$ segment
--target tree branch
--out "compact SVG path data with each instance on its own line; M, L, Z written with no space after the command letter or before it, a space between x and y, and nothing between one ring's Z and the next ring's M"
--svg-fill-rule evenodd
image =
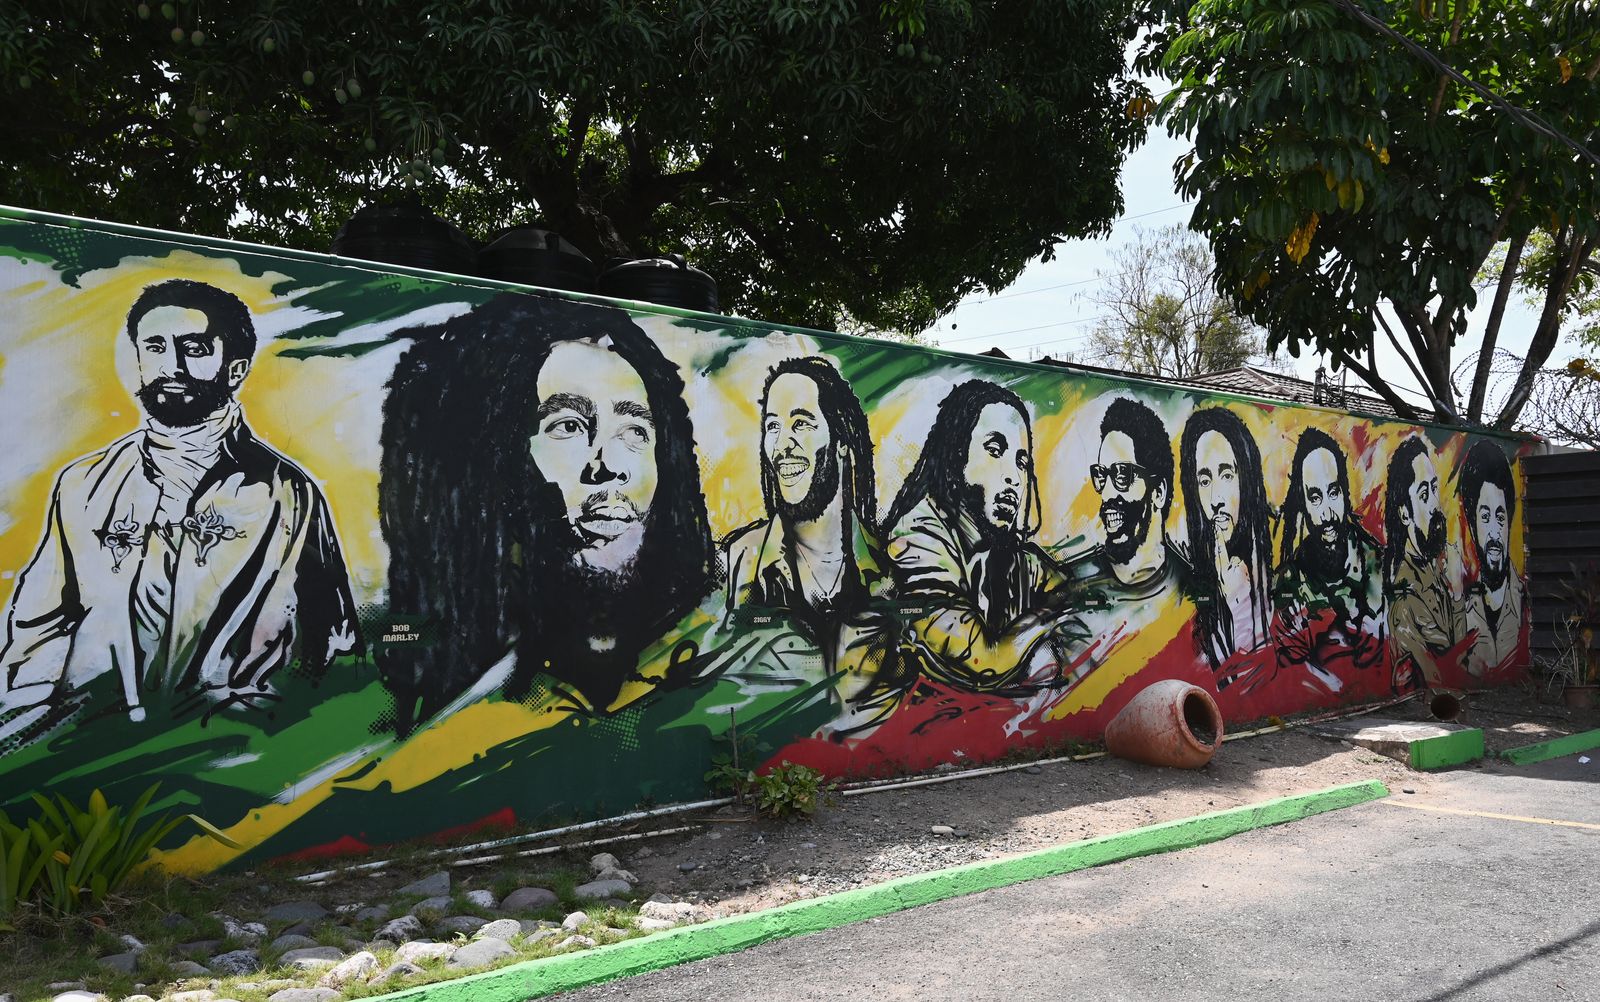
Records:
M1556 238L1559 266L1552 269L1541 317L1514 386L1496 422L1497 428L1508 429L1514 423L1531 395L1534 377L1553 351L1559 337L1561 309L1580 270L1595 252L1596 239L1575 238L1563 261L1558 249L1571 234L1571 227L1564 223Z
M1508 247L1491 311L1484 333L1469 400L1467 418L1471 423L1481 423L1488 379L1496 348L1498 334L1528 233L1520 230Z
M1401 418L1408 420L1419 420L1420 416L1414 408L1404 400L1384 381L1379 378L1375 371L1354 360L1349 354L1341 350L1335 356L1341 365L1348 367L1373 388L1384 400L1390 404Z

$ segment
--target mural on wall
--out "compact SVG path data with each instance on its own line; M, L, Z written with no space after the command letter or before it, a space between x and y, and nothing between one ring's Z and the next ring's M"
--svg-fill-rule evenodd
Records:
M207 840L169 847L169 863L195 869L276 856L337 852L497 823L537 824L701 795L706 765L731 725L790 759L836 774L871 775L1095 737L1145 684L1176 677L1207 687L1234 722L1430 688L1490 685L1526 670L1527 626L1516 441L713 317L631 312L602 303L400 276L229 245L125 235L0 217L0 414L14 441L0 461L0 769L2 806L35 791L93 783L113 794L163 779L166 801L201 810L247 847L241 852Z

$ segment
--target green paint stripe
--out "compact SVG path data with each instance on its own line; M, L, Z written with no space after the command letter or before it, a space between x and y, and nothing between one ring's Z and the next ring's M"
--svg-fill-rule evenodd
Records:
M1195 847L1258 828L1281 824L1386 797L1389 792L1381 782L1372 780L1281 798L1054 847L1004 859L977 862L943 870L899 878L876 885L668 931L590 950L543 958L378 997L383 1002L516 1002L742 950L762 943L825 930L964 895L1148 855Z
M1463 764L1481 759L1485 753L1484 735L1481 729L1469 728L1436 737L1415 740L1410 743L1410 765L1417 770L1428 770Z
M1600 728L1529 745L1503 750L1499 756L1506 761L1518 765L1529 764L1600 748Z

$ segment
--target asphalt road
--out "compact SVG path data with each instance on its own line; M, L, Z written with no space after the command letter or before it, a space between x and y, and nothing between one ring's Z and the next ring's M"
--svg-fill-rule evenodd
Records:
M1426 799L1395 790L1390 802L1373 803L1191 849L987 892L560 996L564 1000L762 1000L1096 999L1561 1000L1600 1000L1600 753L1586 765L1572 757L1521 769L1501 766L1455 772Z

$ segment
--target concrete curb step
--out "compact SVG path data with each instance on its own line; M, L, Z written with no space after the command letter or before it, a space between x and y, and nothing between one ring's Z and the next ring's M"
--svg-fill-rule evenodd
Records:
M1509 763L1516 765L1532 764L1581 752L1600 749L1600 728L1532 744L1506 749L1500 752L1500 758Z
M1486 755L1482 729L1447 723L1423 723L1374 718L1334 721L1307 727L1305 731L1316 736L1345 741L1402 762L1416 770L1431 770L1477 761Z
M1266 801L994 860L987 860L797 902L764 911L735 916L583 951L533 960L453 980L429 984L374 998L371 1002L518 1002L741 950L766 942L826 930L927 904L1039 878L1058 875L1137 857L1195 847L1255 829L1277 825L1387 797L1389 791L1380 781L1370 780Z

